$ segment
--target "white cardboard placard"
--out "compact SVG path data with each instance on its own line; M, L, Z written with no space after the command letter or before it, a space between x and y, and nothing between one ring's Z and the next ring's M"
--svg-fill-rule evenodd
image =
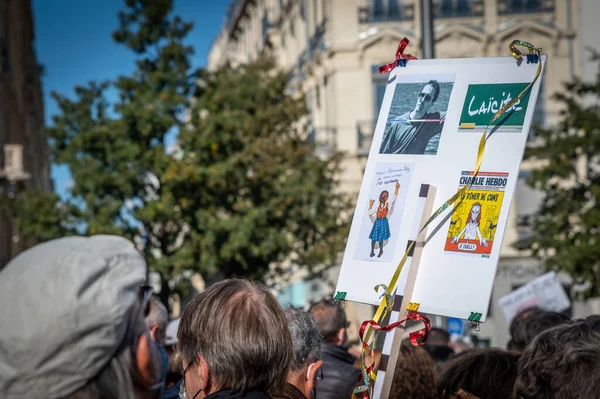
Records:
M347 293L344 299L376 305L381 299L372 287L381 284L388 284L410 240L415 239L411 234L421 184L430 184L438 188L433 209L438 208L464 185L474 169L481 133L497 109L516 95L533 80L538 64L517 64L513 57L496 58L412 60L404 67L397 67L391 72L375 131L345 251L336 291ZM526 98L520 102L489 138L478 178L473 187L474 196L464 199L462 207L450 217L452 206L429 226L429 237L422 256L413 294L412 301L420 304L420 312L467 319L472 311L482 313L481 321L485 321L502 240L541 81L540 77ZM410 169L409 176L403 175L409 186L401 185L402 207L395 205L392 217L388 222L390 233L384 246L384 255L378 257L378 241L374 257L357 256L358 253L370 252L375 223L367 224L370 201L375 200L374 207L387 205L374 196L373 184L383 165ZM400 296L404 291L408 267L403 268L397 289ZM384 235L374 234L376 239L388 237L384 226ZM377 232L385 222L378 222ZM547 56L541 56L544 64Z
M549 272L529 282L515 290L503 296L498 300L498 304L501 308L506 321L510 322L515 315L520 311L529 307L536 306L547 311L561 312L569 308L571 304L569 299L555 272Z

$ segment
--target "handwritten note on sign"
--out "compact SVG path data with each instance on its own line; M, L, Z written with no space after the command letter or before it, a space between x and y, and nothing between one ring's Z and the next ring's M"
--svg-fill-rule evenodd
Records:
M550 272L543 275L502 297L497 301L502 310L505 318L509 323L520 310L530 307L535 306L545 310L559 312L566 310L570 307L570 301L566 294L564 289L557 277L555 272Z

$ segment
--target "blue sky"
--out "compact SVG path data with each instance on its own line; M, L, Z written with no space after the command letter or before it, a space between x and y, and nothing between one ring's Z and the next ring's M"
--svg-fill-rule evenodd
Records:
M112 40L111 34L118 27L117 12L124 8L124 0L32 0L33 7L36 38L35 42L38 60L44 67L43 87L46 123L51 125L51 116L57 113L58 109L50 94L53 91L70 96L74 94L74 87L93 80L102 81L132 72L134 65L133 55ZM229 0L174 0L176 14L180 15L184 20L194 22L194 27L187 41L195 47L194 66L204 66L210 47L220 28ZM51 172L56 191L63 199L71 180L70 174L67 167L54 165Z

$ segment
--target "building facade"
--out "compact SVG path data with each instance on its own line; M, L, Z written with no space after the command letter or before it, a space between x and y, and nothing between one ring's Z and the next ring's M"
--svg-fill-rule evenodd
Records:
M30 0L0 0L0 196L2 200L13 200L18 190L31 189L46 191L52 191L47 143L44 134L44 112L40 76L40 67L37 61L34 44L34 27ZM12 258L34 243L22 239L10 215L0 208L0 269Z
M222 30L215 40L209 54L208 68L216 68L226 63L235 64L248 62L268 53L273 55L281 68L292 71L291 87L305 93L309 115L307 127L318 151L342 150L346 154L343 166L342 189L354 196L358 192L388 77L379 73L378 67L393 60L399 41L406 36L411 41L407 52L419 57L421 41L420 4L419 0L238 0L231 2ZM580 32L580 18L593 19L580 6L597 7L597 0L433 0L435 51L436 58L490 57L510 55L508 44L515 39L527 40L548 54L548 61L533 122L551 127L559 117L559 104L552 100L552 94L562 89L562 84L583 73L584 66L582 36L593 42L597 24L589 25L589 32ZM526 237L528 232L521 222L535 210L542 195L526 187L525 180L532 165L524 163L510 215L491 301L490 316L478 335L483 342L492 345L505 345L508 339L508 328L497 305L498 298L542 273L539 263L513 245ZM335 267L325 279L318 282L298 281L280 295L281 302L302 305L325 294L331 294L337 278ZM357 307L353 317L359 322L372 316L371 309ZM576 316L587 313L584 306L573 308Z

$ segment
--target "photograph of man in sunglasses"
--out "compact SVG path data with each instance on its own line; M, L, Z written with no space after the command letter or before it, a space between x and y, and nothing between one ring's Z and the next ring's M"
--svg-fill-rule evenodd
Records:
M433 155L437 154L440 138L444 123L449 99L453 84L452 82L439 82L435 80L430 80L425 83L397 83L379 154L422 154Z

